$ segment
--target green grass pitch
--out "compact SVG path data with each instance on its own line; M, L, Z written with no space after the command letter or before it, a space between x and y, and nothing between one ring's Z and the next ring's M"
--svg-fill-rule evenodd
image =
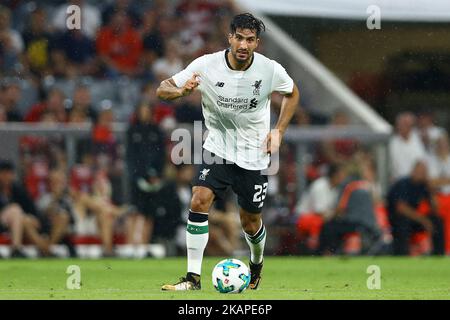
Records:
M368 258L314 258L292 257L266 257L262 283L259 290L253 291L248 290L241 294L228 295L217 293L211 283L211 273L213 265L222 259L209 257L204 259L202 287L201 291L174 293L160 291L160 285L173 282L184 273L186 263L184 258L132 260L113 259L101 260L81 260L75 259L55 260L51 259L41 260L0 260L0 299L179 299L344 299L450 299L450 258L390 258L386 257ZM78 265L81 270L81 289L70 290L66 288L66 281L69 276L66 272L68 265ZM369 276L366 272L369 265L378 265L381 270L381 290L369 290L366 283Z

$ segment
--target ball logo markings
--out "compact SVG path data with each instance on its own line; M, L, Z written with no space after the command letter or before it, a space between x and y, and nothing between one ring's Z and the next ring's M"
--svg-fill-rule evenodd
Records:
M250 273L248 268L246 264L241 261L237 259L228 259L220 261L214 268L212 275L212 279L213 285L218 292L223 293L240 293L246 290L249 285L250 281Z

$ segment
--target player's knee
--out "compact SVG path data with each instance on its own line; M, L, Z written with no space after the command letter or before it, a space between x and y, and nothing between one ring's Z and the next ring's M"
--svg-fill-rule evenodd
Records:
M209 208L213 200L213 194L212 194L208 192L199 191L195 191L193 194L191 201L191 210L195 212L205 212L205 213L209 211Z

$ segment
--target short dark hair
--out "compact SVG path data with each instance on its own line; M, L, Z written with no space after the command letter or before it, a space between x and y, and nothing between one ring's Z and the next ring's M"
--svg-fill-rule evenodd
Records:
M232 34L235 34L237 29L248 29L256 31L256 34L258 38L261 32L261 31L265 31L265 26L263 22L259 19L254 16L250 13L244 13L234 16L230 23L230 30Z
M327 171L327 177L331 179L332 178L339 172L343 169L342 165L336 164L330 164Z
M14 166L13 162L5 159L0 159L0 171L14 171Z

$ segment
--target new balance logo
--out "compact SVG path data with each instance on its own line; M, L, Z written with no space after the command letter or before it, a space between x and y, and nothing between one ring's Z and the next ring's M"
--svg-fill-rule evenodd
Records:
M215 86L222 87L224 87L224 82L217 82Z
M250 105L249 109L256 108L258 103L258 100L255 98L254 98L250 101Z
M199 176L199 180L205 180L207 175L209 174L210 169L204 169L201 171L201 175Z

